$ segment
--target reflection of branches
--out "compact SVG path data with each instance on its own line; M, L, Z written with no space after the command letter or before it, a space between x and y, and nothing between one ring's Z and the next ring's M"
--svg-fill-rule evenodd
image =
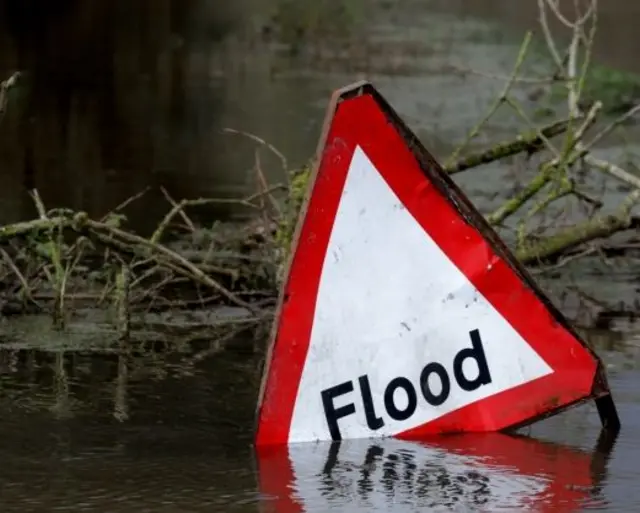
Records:
M117 375L115 384L114 397L114 404L113 415L116 420L123 422L129 418L129 412L127 396L129 376L128 355L125 351L121 351L118 357Z

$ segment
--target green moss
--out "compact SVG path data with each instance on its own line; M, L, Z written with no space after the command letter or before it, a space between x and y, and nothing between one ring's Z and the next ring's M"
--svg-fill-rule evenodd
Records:
M306 194L313 164L309 163L301 168L291 172L289 190L285 203L283 213L276 232L275 238L279 253L279 260L283 263L287 259L301 208Z
M586 78L585 89L585 96L602 102L607 112L617 114L625 111L632 107L640 96L640 75L615 69L600 65L595 65L590 68Z

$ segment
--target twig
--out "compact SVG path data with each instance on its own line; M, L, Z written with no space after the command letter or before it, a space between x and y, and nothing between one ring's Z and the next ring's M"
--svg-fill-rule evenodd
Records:
M256 175L258 183L258 191L263 194L261 195L261 207L264 212L264 203L262 199L266 195L270 201L273 208L279 217L282 213L278 203L271 193L266 192L269 190L269 185L267 180L262 169L260 156L259 149L256 149L255 156L255 167Z
M112 210L112 213L119 212L121 211L132 203L136 201L146 195L151 188L147 187L141 191L134 195L126 199ZM106 221L108 214L107 216L103 216L100 221Z
M242 199L210 198L184 199L175 205L166 215L160 223L150 239L150 242L157 244L160 239L175 216L179 214L183 209L189 207L202 206L216 204L232 204L245 206L252 209L258 209L259 207L251 202L256 199L269 194L284 187L282 184L277 184L265 190Z
M9 92L12 88L16 87L18 82L21 77L21 72L14 72L9 78L1 82L0 83L0 121L6 112L8 101Z
M283 171L288 175L288 171L289 169L287 160L285 156L274 146L256 135L246 132L230 128L226 128L222 131L231 134L241 135L250 139L256 142L269 149L273 154L279 158L282 164Z
M528 47L531 40L532 34L529 30L526 34L517 56L516 62L512 73L504 87L501 93L491 106L485 115L468 134L466 138L453 152L444 167L451 166L459 157L462 152L469 144L473 139L479 135L480 131L487 121L492 117L502 104L506 102L510 91L514 84L514 82L519 73L527 54Z
M252 305L242 300L215 280L204 273L196 266L180 255L164 246L155 243L142 237L129 233L117 228L85 218L77 224L83 225L99 235L103 235L102 242L113 242L112 236L118 237L122 241L129 244L134 252L139 252L135 250L138 247L146 248L165 256L176 270L184 271L188 271L193 278L207 286L212 288L218 292L227 299L236 305L244 308L255 314L258 313Z
M532 121L518 102L508 96L505 100L505 103L509 105L519 116L520 118L524 120L527 125L537 132L539 136L544 142L547 147L554 155L557 159L561 158L559 152L546 136L545 137Z
M591 3L585 14L579 19L573 22L569 21L560 11L558 4L552 0L545 0L547 4L554 14L558 20L568 28L574 28L575 26L579 26L585 23L589 17L593 14L595 7L595 2L591 2Z
M177 214L181 216L183 220L192 232L196 232L196 228L191 220L186 214L183 207L180 206L169 194L164 187L160 187L160 189L165 198L172 206L176 210Z
M522 245L526 236L526 229L528 221L534 216L548 207L552 203L569 195L572 191L572 184L569 182L564 182L551 190L547 196L541 201L533 206L527 213L524 218L520 221L517 233L518 244Z
M500 207L487 217L488 222L494 225L498 225L502 223L509 217L522 207L526 202L534 196L547 184L550 179L552 174L555 170L555 166L551 163L543 164L539 172L530 182L526 187L512 198L508 200Z
M533 269L529 272L534 275L540 275L552 271L557 270L578 259L591 255L596 252L596 247L590 247L582 251L577 253L560 259L557 263L537 269Z
M595 122L597 115L602 107L602 102L596 101L590 109L584 121L571 137L572 138L568 138L567 143L564 149L564 155L568 156L573 149L581 144L581 140L585 136L586 132ZM569 158L565 164L569 165L576 161ZM575 120L577 118L573 117L571 121Z
M623 123L632 117L640 111L640 104L638 104L614 120L594 136L589 143L584 146L585 151L588 151L592 148L601 140L612 132L615 128Z
M612 163L596 158L591 155L586 155L583 160L588 164L636 188L640 188L640 177L639 177L628 172L616 165Z
M130 328L130 275L129 270L125 262L120 261L116 271L114 304L115 302L115 311L117 318L118 333L120 344L125 344L129 342Z
M6 251L0 247L0 252L5 262L18 279L20 283L26 297L33 303L37 306L40 307L39 303L33 298L32 291L30 286L27 280Z
M196 353L190 358L189 363L194 364L221 352L226 348L226 344L232 341L242 333L255 324L261 322L261 319L243 319L240 326L229 332L223 336L214 340L208 349Z
M575 183L572 183L572 188L571 193L577 198L587 204L598 209L604 206L602 201L578 190Z

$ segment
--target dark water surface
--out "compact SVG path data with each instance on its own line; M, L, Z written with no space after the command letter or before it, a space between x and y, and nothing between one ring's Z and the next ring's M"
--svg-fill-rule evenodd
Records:
M605 361L624 427L618 440L600 439L598 416L592 404L575 409L522 431L528 438L499 435L455 437L415 443L388 441L303 445L256 456L250 444L262 354L251 340L239 340L235 349L205 358L193 357L203 347L148 351L125 358L99 352L101 334L81 339L87 350L79 351L72 335L54 335L40 329L38 319L0 320L0 511L5 512L93 511L134 512L517 511L637 511L640 503L640 390L638 377L640 334L635 326L613 325L611 330L588 333ZM0 74L24 67L42 78L33 101L31 124L10 110L0 124L0 224L33 215L25 190L37 186L47 204L82 208L98 216L145 187L163 185L176 197L238 194L252 190L253 143L220 132L225 126L253 132L278 146L296 166L313 152L330 90L366 75L374 81L434 153L444 156L480 117L503 84L493 79L452 73L451 65L504 75L512 66L522 29L535 19L535 1L376 2L366 48L356 44L344 55L332 50L330 57L307 54L284 58L266 47L258 36L268 2L239 1L220 11L220 2L201 1L94 1L70 17L58 17L39 38L3 30L0 36ZM567 267L561 279L548 279L543 283L558 294L575 285L611 301L633 302L637 298L640 272L631 265L594 263ZM602 60L636 70L637 7L632 2L604 1L598 53ZM508 166L497 164L460 176L460 183L482 209L491 209L500 198L490 195L507 177ZM136 227L147 230L166 209L165 199L152 194L129 211ZM488 137L501 138L514 133L513 119L496 120ZM264 165L271 181L283 179L281 164L264 154ZM613 204L621 192L612 189L604 194ZM228 216L231 212L216 210L203 217ZM564 310L577 315L579 305L571 303ZM617 155L623 149L607 147L608 155ZM500 20L498 30L485 19Z
M127 360L126 375L117 358L77 353L65 355L63 367L53 353L2 350L0 417L0 503L4 512L82 511L147 512L279 511L283 512L364 511L578 511L585 508L601 511L634 511L640 504L640 492L635 485L638 477L640 407L637 385L637 349L619 342L614 350L598 345L609 367L611 382L622 417L623 430L617 440L599 439L599 421L594 406L587 404L526 429L518 437L496 434L445 437L417 443L389 440L344 442L340 444L304 444L255 454L251 446L253 412L259 378L260 354L249 349L253 342L239 340L234 349L193 364L188 354L139 353Z

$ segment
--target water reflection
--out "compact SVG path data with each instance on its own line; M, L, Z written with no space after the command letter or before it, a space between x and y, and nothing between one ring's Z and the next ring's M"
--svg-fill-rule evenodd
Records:
M155 351L138 349L125 355L116 351L41 351L5 348L0 354L0 494L3 512L78 511L111 511L119 513L146 511L174 513L185 511L262 513L384 511L577 511L583 505L606 511L631 511L638 510L637 467L640 406L637 389L637 371L615 367L609 378L624 420L620 440L596 439L600 423L595 407L590 403L556 416L530 427L535 438L488 435L442 437L423 443L394 440L350 441L339 444L304 444L257 453L251 445L261 353L252 351L253 338L246 338L209 358L194 360L193 354L209 347L206 341L189 350L155 344ZM612 351L601 351L608 365L616 364ZM638 350L620 355L623 360L638 360Z
M603 434L592 453L525 437L496 434L447 437L423 443L387 439L378 441L355 440L336 443L298 444L291 447L272 447L257 452L261 492L270 498L270 506L264 510L282 513L341 511L357 512L415 511L421 508L430 511L493 511L504 508L515 511L576 511L586 504L596 505L600 500L599 484L605 476L608 457L615 440Z
M251 0L224 3L201 0L78 1L0 0L0 78L8 78L17 69L23 74L0 126L0 223L12 222L35 215L26 191L37 186L47 207L68 207L87 210L92 216L101 216L127 198L150 186L154 190L139 203L132 204L127 212L137 229L148 231L166 211L166 202L158 189L162 185L175 197L236 196L254 186L249 173L254 160L255 144L220 132L226 126L257 133L278 145L283 141L264 133L285 103L293 99L289 88L283 88L284 97L268 81L267 49L254 41L255 34L245 30L267 7ZM313 143L315 132L298 136L305 115L318 108L303 105L294 125L285 122L283 129L294 145L302 139ZM229 207L206 208L205 219L229 215ZM313 144L304 144L300 151L309 156ZM264 159L265 171L272 169L267 155ZM307 103L309 97L303 93L300 101Z

